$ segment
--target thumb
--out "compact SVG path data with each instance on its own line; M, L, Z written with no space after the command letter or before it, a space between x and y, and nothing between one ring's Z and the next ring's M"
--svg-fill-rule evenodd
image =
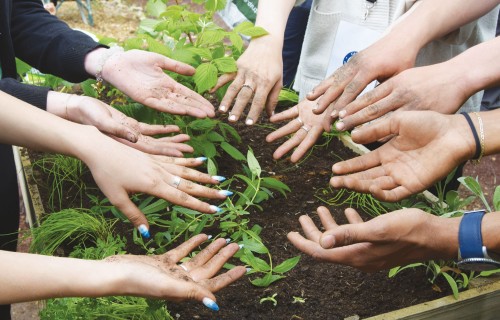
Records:
M119 138L125 139L133 143L135 143L138 141L139 135L136 131L124 124L120 123L113 119L103 121L98 125L98 129L102 132L112 135Z
M121 211L128 219L139 231L144 238L149 238L150 236L149 229L149 225L146 217L133 202L129 199L126 193L123 197L117 201L113 199L113 200L109 199L115 205L117 209Z
M319 242L322 248L326 249L335 248L352 245L357 243L370 241L370 230L367 230L365 223L360 223L356 224L349 224L340 226L332 230L329 230L322 234Z

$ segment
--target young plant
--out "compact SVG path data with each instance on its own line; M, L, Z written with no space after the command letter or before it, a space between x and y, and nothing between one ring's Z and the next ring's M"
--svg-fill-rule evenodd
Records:
M270 302L275 306L277 306L278 302L276 298L277 297L277 293L275 293L271 296L265 297L260 299L260 304L261 304L265 302Z

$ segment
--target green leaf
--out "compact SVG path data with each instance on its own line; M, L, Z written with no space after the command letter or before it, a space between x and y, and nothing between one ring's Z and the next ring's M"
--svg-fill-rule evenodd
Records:
M159 212L165 210L168 206L168 202L162 199L160 199L154 202L155 203L150 204L141 210L145 215L146 215Z
M231 221L225 221L220 223L220 228L224 230L225 230L237 227L238 225L238 223Z
M193 121L188 124L188 127L194 130L206 132L212 130L215 126L217 122L211 119L207 118L203 119L197 119Z
M461 177L457 179L460 182L468 189L474 194L480 198L487 209L488 212L491 212L491 208L488 203L485 197L481 187L477 179L473 179L472 177Z
M280 181L274 178L268 177L264 177L261 182L261 186L276 190L280 192L285 196L286 195L285 191L290 192L291 191L289 187L287 185Z
M496 211L500 211L500 186L497 186L494 193L493 200L493 205Z
M212 131L207 134L207 139L212 142L224 142L225 140L225 138L221 135L218 133L214 131Z
M196 72L193 78L195 83L197 87L198 93L202 93L212 88L216 85L217 81L217 68L210 63L202 63L196 68Z
M279 273L283 273L287 272L296 266L297 264L300 260L300 256L297 256L286 260L277 266L273 269L273 272Z
M246 160L245 156L237 149L228 143L224 141L220 145L223 150L235 160L244 161Z
M151 38L147 38L146 40L148 44L148 50L151 52L157 53L168 57L169 56L171 55L171 50L163 44L156 40Z
M285 276L280 275L276 275L269 273L267 275L262 278L257 278L251 281L252 284L258 287L266 287L278 280L285 278Z
M212 60L212 55L209 49L207 48L192 47L187 49L195 54L200 56L201 58L209 61Z
M232 32L229 34L229 38L232 44L237 50L241 52L243 48L244 44L243 40L240 35L234 32Z
M93 85L95 85L96 81L92 79L88 79L80 84L81 87L83 91L84 95L95 98L99 97L98 96L98 94L94 88Z
M207 160L207 171L209 175L213 176L217 175L217 168L213 160L209 158Z
M282 88L279 94L278 101L281 102L289 102L298 103L299 101L299 97L297 93L295 91L284 88Z
M213 60L218 59L224 57L225 53L225 49L223 45L221 45L212 50L212 58Z
M240 31L241 34L251 37L252 39L255 38L263 36L268 34L268 33L264 28L260 27L252 27L244 30Z
M457 284L453 277L447 273L441 273L444 277L452 289L453 295L456 298L454 299L458 299L459 293Z
M147 15L155 17L159 17L161 13L165 11L167 7L162 1L158 0L148 0L146 6L146 11Z
M251 251L250 251L245 248L244 251L244 255L239 259L243 262L251 266L252 268L257 270L261 272L266 272L270 271L271 267L270 266L267 262L262 259L258 258L253 255Z
M199 34L199 38L198 38L197 42L199 45L210 44L217 44L221 42L224 38L226 34L226 32L222 30L208 30Z
M208 141L206 141L202 146L202 148L201 153L208 158L212 158L216 157L217 153L216 149L214 144Z
M390 269L388 277L390 278L395 276L400 272L406 269L419 267L420 266L425 266L425 264L421 263L412 263L414 264L410 264L403 267L395 267L391 269Z
M247 153L247 161L249 168L254 175L258 177L260 177L261 172L261 168L259 163L255 157L252 150L250 148Z
M209 218L213 216L209 215L203 215L202 219L201 220L197 225L194 231L193 232L193 236L198 234L201 233L201 232L206 225Z
M234 30L234 32L238 33L250 28L254 27L254 24L252 22L248 21L244 21L236 26L233 30Z
M213 61L217 68L221 73L230 73L235 72L237 71L237 67L236 62L233 57L224 57L213 60Z
M244 247L246 249L250 251L255 252L261 254L267 254L269 251L263 244L256 241L252 239L247 239L243 241Z

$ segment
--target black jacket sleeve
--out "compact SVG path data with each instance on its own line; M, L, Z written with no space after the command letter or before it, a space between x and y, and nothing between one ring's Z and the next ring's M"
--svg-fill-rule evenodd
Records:
M47 98L48 92L51 88L36 86L34 86L21 83L15 79L11 78L4 78L0 80L0 90L17 98L35 106L41 108L46 109Z
M89 77L84 68L84 60L87 53L100 46L88 36L81 32L73 30L66 24L50 14L44 9L40 0L13 0L11 28L11 36L14 44L14 48L16 56L34 67L45 73L55 75L71 82L79 82L83 81Z

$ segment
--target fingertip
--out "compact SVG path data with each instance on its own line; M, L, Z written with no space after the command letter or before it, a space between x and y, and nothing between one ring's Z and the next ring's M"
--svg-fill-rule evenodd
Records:
M335 245L335 238L333 235L327 234L325 234L321 236L320 241L319 241L322 248L325 249L330 249L334 247Z

